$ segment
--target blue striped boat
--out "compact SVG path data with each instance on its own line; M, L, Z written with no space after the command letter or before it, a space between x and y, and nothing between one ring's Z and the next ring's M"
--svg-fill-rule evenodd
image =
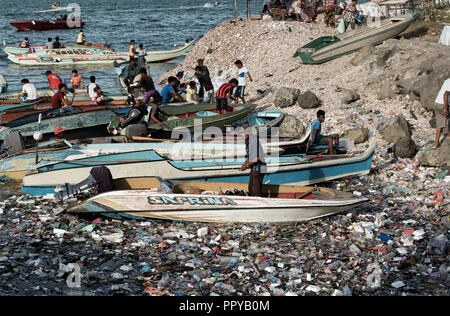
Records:
M55 193L56 187L66 184L76 184L81 182L89 176L92 167L103 165L109 168L114 178L157 176L168 180L181 181L205 181L249 183L249 171L240 172L240 167L244 162L245 158L188 160L179 161L166 159L154 152L147 152L148 160L137 160L132 162L120 161L103 157L96 161L88 159L58 163L38 168L36 173L24 175L22 191L26 193L38 196ZM314 156L296 155L276 157L266 157L267 169L264 179L265 184L283 184L309 185L350 176L359 176L369 173L377 141L373 138L368 149L361 156Z

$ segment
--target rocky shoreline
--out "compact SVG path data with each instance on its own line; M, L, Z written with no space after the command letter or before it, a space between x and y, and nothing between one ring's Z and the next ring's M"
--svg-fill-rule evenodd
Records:
M124 221L68 216L63 210L79 202L75 199L61 203L54 201L41 201L9 192L0 203L0 295L268 295L336 295L449 295L449 268L448 245L450 176L447 172L449 159L449 140L437 151L431 150L435 130L430 127L432 116L428 106L437 85L445 76L450 78L449 48L438 47L436 38L390 40L383 44L321 65L302 65L299 58L292 58L297 48L318 36L331 34L332 30L322 25L287 22L239 21L223 23L203 37L177 69L161 77L160 81L181 70L191 77L197 59L202 57L213 74L222 69L229 78L235 75L234 60L241 59L250 71L255 81L248 86L249 102L258 103L258 109L272 109L279 106L289 115L287 133L296 132L314 119L317 108L327 111L326 133L339 133L355 140L355 152L365 149L369 135L379 139L370 175L330 182L323 185L367 196L371 201L352 211L304 223L277 225L260 224L248 225ZM68 286L67 281L73 274L70 263L80 267L80 287Z

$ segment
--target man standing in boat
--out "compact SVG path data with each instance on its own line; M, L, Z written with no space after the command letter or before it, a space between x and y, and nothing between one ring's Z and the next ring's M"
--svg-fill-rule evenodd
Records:
M248 190L249 196L262 197L262 188L264 176L262 172L265 167L264 151L263 150L260 142L258 133L252 129L248 132L245 133L246 155L247 159L241 167L240 171L244 171L250 168L251 169Z
M85 38L83 30L81 29L79 33L77 39L77 43L75 44L80 45L84 45L85 43Z

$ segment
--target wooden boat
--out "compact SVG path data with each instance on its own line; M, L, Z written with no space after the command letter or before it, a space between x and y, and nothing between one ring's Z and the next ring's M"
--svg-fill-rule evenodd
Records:
M299 56L304 64L319 64L359 50L364 47L378 44L399 34L408 28L411 23L416 19L417 14L415 13L392 17L381 21L379 24L373 23L351 31L346 32L336 36L329 36L321 37L309 43L298 50L294 57Z
M264 111L253 114L243 119L233 123L231 127L248 127L250 126L257 127L260 132L264 130L270 131L270 128L279 126L284 118L284 112L280 109L276 109L274 110Z
M66 132L82 131L87 133L89 128L99 127L103 130L103 126L106 127L109 122L115 118L125 114L129 111L129 108L116 108L118 109L92 111L70 114L60 113L54 117L49 117L43 120L40 127L40 132L44 135L53 135L54 130L57 126L66 129ZM15 127L3 129L0 133L0 140L3 140L6 135L12 132L16 131L20 132L23 137L31 137L34 133L38 131L38 122L34 122Z
M247 116L256 106L255 104L238 104L231 107L233 111L219 115L216 111L205 111L197 112L195 116L173 119L170 117L165 120L161 121L162 125L160 126L156 124L149 123L148 129L152 130L160 130L170 132L179 129L186 129L192 132L199 128L203 131L209 127L217 127L221 128L227 125L229 125Z
M46 46L30 46L26 48L24 48L20 46L7 46L4 42L3 51L8 55L19 55L24 54L35 53L46 50ZM87 47L93 49L105 49L109 50L114 51L111 44L86 43L83 45L70 45L60 49L70 48L74 49ZM59 49L55 49L56 52Z
M17 64L31 66L68 65L72 66L83 65L121 64L129 60L128 52L115 52L108 49L100 49L83 46L74 46L72 47L67 47L62 49L40 50L33 53L23 54L18 55L8 54L8 59ZM191 41L193 42L187 43L183 47L165 51L153 51L147 53L146 60L148 63L169 61L177 58L181 56L191 49L194 44L195 40Z
M187 102L181 102L177 103L168 103L161 106L161 108L166 114L174 116L167 119L172 120L182 118L188 118L192 117L199 118L198 113L208 112L211 113L217 113L215 104L206 103L194 104ZM115 131L120 130L119 124L124 121L124 118L118 118L111 121L107 128L110 133L115 133ZM238 105L233 105L235 104L229 106L234 112ZM120 134L125 135L126 129L122 129ZM148 122L148 115L142 119Z
M50 170L64 166L69 167L77 167L81 165L96 165L100 162L107 160L109 164L116 162L127 162L146 161L150 159L155 159L154 152L163 157L174 160L185 159L214 159L226 157L244 157L246 153L244 144L187 143L185 143L175 146L170 142L146 143L128 143L122 142L114 143L110 142L106 143L108 139L98 139L93 143L74 145L66 141L61 146L60 142L52 141L39 144L39 150L38 155L39 161L36 165L36 157L35 148L31 146L30 148L11 156L6 156L0 163L0 176L7 176L11 179L21 181L25 174L41 167L48 166L46 170ZM272 147L271 152L275 151Z
M369 199L348 193L325 188L278 185L263 185L263 197L255 197L231 195L227 192L236 190L247 191L248 184L224 182L190 182L173 185L170 193L164 193L156 186L160 184L157 178L126 178L115 181L114 187L121 191L112 191L98 195L68 210L69 214L83 214L90 213L106 215L114 218L185 221L194 222L237 223L260 223L299 222L332 215L356 207Z
M23 179L23 192L37 196L55 192L56 186L67 183L73 185L81 182L89 176L92 167L103 165L109 168L114 178L157 176L168 180L183 181L209 181L249 183L249 170L242 172L240 168L246 158L230 158L189 160L174 160L166 159L155 152L147 155L154 158L145 161L125 162L104 162L109 159L103 159L101 164L92 162L88 159L78 161L78 166L70 165L63 163L58 163L37 169L36 172L25 175ZM375 149L376 140L372 139L366 152L357 156L316 156L298 155L266 157L267 170L265 170L264 183L276 184L278 185L285 184L308 185L350 176L360 176L369 173Z
M86 24L80 20L69 23L68 24L67 15L75 11L75 7L61 7L49 10L37 11L32 12L43 20L12 21L10 24L15 27L20 31L36 31L49 30L64 29L81 28Z
M45 103L41 103L27 108L10 109L0 114L1 122L0 120L0 125L10 128L21 126L27 124L36 122L41 114L43 120L44 119L60 116L62 114L52 109L51 104ZM107 110L118 110L125 109L129 110L130 106L123 103L123 101L114 101L112 100L103 105L93 105L83 101L75 101L72 105L73 113L83 113L92 111Z

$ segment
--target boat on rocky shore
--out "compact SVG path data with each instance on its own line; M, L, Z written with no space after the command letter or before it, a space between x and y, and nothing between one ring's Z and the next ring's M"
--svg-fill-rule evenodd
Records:
M92 133L89 133L89 129L96 129L101 130L108 125L109 122L115 118L123 115L129 111L129 107L97 110L92 111L75 113L65 112L61 113L57 113L42 120L41 125L36 121L13 127L4 129L0 131L0 140L4 139L6 135L16 131L20 132L23 137L32 137L34 133L39 131L45 136L53 135L54 129L58 126L66 130L66 135L70 132L75 138L82 138L82 134L85 133L92 136ZM108 136L105 130L104 136Z
M378 22L374 22L359 28L341 34L336 36L325 36L318 38L299 49L293 57L299 56L304 64L320 64L325 62L356 51L366 46L374 45L378 44L395 36L406 30L409 26L417 17L417 13L413 13L404 15L392 17Z
M54 194L57 186L68 184L73 185L84 181L89 175L92 168L100 165L107 166L110 170L114 179L128 177L142 177L157 176L167 180L186 181L209 181L249 183L249 171L241 171L240 168L245 161L245 157L237 158L197 159L176 160L168 159L154 152L148 152L147 158L130 162L115 161L107 157L99 158L101 162L81 159L75 163L59 162L39 168L34 172L24 176L22 191L28 194L39 196L49 194ZM302 154L285 156L274 155L266 157L267 168L263 182L280 185L284 184L309 185L350 176L360 176L370 173L372 159L375 153L376 139L372 139L366 151L359 155L339 155L335 156L307 155Z
M115 191L100 194L68 210L68 214L98 214L115 218L150 220L161 220L207 222L216 223L251 223L258 222L262 223L299 222L332 215L355 207L369 199L348 193L326 188L279 185L263 185L262 192L264 197L254 197L246 196L247 184L227 182L189 182L172 185L164 181L161 185L156 178L127 178L115 180L114 187ZM239 192L237 196L234 192Z
M59 49L45 49L23 54L9 54L4 50L7 54L9 60L16 64L28 66L45 66L58 65L62 66L67 65L73 66L84 65L103 65L108 64L115 65L125 63L129 60L128 52L116 52L110 49L103 48L92 46L86 46L76 45ZM195 39L181 47L163 51L148 51L146 58L147 63L162 62L166 62L177 58L183 55L191 49L197 39Z

